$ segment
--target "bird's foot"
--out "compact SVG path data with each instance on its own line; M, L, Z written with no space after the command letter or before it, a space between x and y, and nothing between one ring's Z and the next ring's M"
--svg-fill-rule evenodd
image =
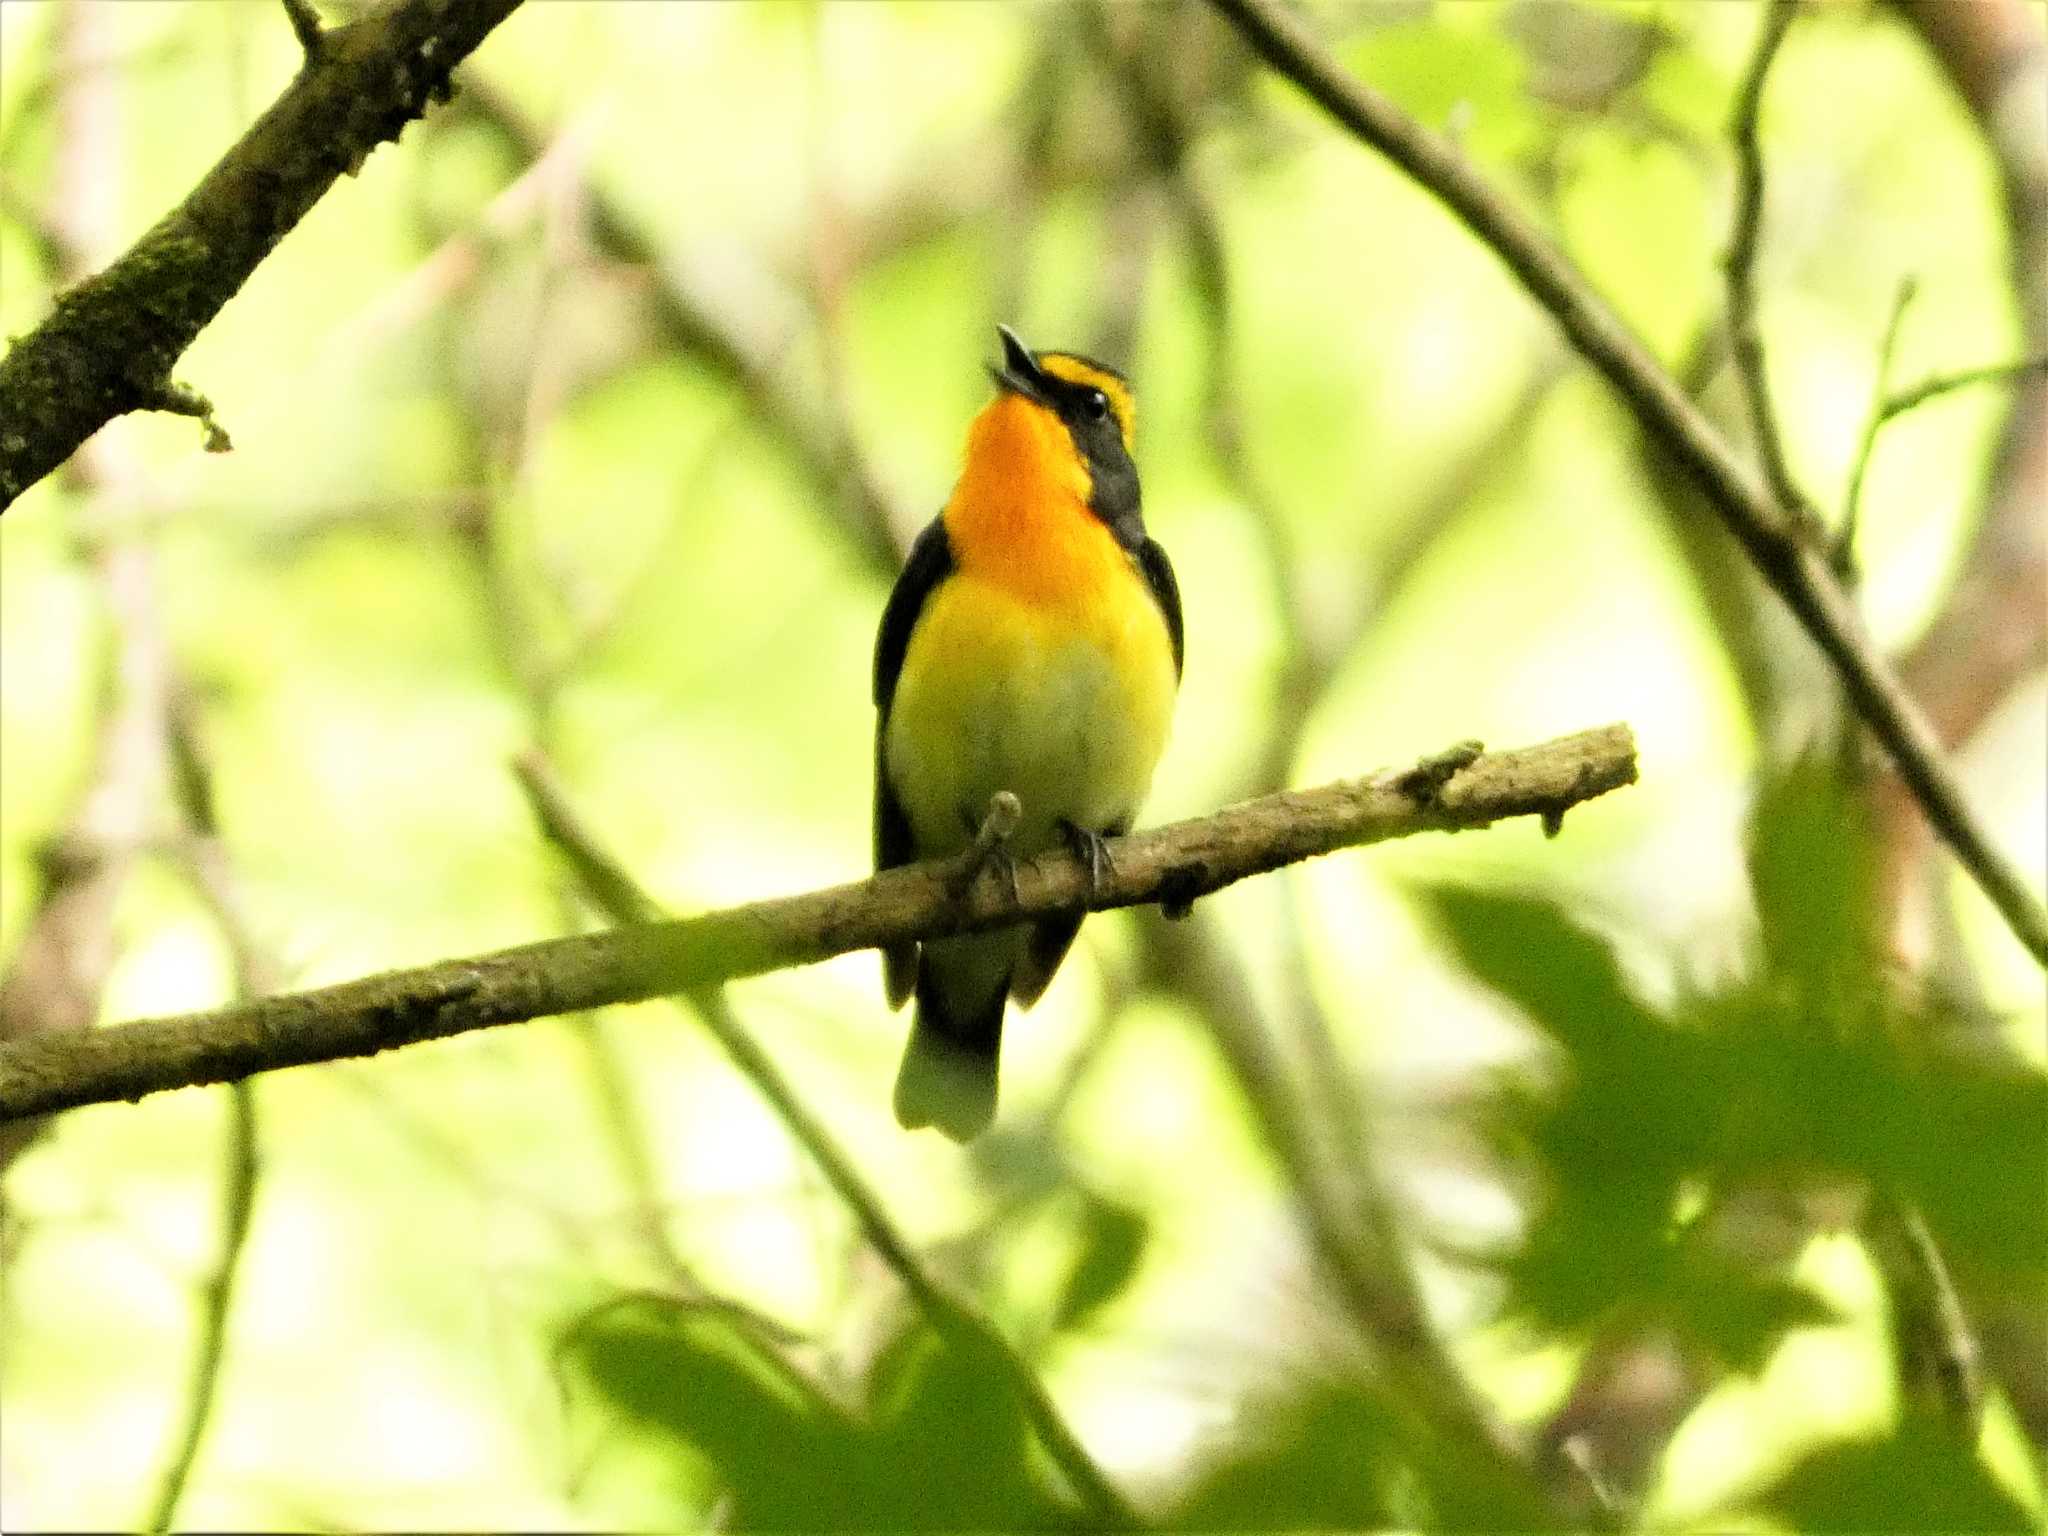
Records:
M1075 855L1088 869L1090 895L1099 895L1105 883L1106 873L1120 873L1106 840L1101 834L1063 818L1057 824L1058 829Z
M1021 801L1010 791L998 791L990 800L980 823L975 829L973 843L962 855L949 883L955 900L964 898L984 868L994 868L1007 887L1013 904L1021 903L1016 860L1008 845L1021 821Z

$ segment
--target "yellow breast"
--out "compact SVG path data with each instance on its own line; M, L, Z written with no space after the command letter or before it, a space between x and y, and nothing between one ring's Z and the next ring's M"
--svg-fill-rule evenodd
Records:
M1004 584L970 572L957 572L934 592L912 635L892 707L885 744L890 775L923 855L932 856L963 847L994 792L1007 789L1018 795L1025 811L1016 846L1026 855L1050 844L1062 818L1096 830L1129 823L1141 805L1168 733L1176 681L1169 637L1151 593L1126 559L1121 581L1103 581L1095 603L1083 607L1035 603Z

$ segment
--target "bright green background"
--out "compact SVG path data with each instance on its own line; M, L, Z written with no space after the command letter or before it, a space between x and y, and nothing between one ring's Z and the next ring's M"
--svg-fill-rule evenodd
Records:
M1293 932L1419 1239L1512 1231L1511 1194L1448 1152L1438 1100L1535 1049L1509 1006L1477 985L1403 892L1454 879L1569 895L1660 995L1725 982L1754 948L1741 833L1758 754L1731 669L1668 531L1626 416L1559 344L1505 272L1432 203L1247 61L1201 10L1115 7L1108 23L1176 93L1189 169L1217 210L1234 299L1234 379L1263 523L1217 456L1199 275L1072 6L877 4L529 4L469 66L549 133L554 168L508 194L522 167L454 104L337 184L184 359L237 445L205 457L189 420L131 417L108 429L137 475L97 492L45 481L0 523L0 952L19 941L37 896L33 851L62 824L89 761L105 617L80 533L145 543L175 660L198 689L229 849L262 943L299 987L559 932L562 887L505 766L538 728L508 657L551 663L594 628L544 730L574 800L647 885L684 910L853 878L868 861L869 645L888 582L716 370L660 341L642 299L677 281L773 361L775 385L810 410L843 412L906 537L944 500L1000 318L1040 345L1092 348L1128 324L1148 517L1178 566L1189 622L1185 687L1148 816L1195 815L1253 785L1266 739L1287 732L1293 783L1367 771L1472 736L1503 747L1623 719L1641 742L1643 782L1575 813L1555 844L1529 823L1330 860L1213 899L1263 996L1285 997ZM580 1032L547 1022L259 1081L262 1177L212 1432L179 1513L189 1526L624 1526L702 1520L723 1482L643 1424L557 1385L552 1349L566 1321L619 1288L656 1285ZM886 1102L901 1035L866 953L735 987L733 1003L913 1234L985 1298L1114 1475L1160 1507L1344 1333L1309 1271L1282 1180L1197 1023L1134 981L1122 918L1093 921L1058 986L1010 1035L1002 1099L1026 1172L894 1126ZM1327 8L1345 62L1433 126L1450 126L1675 367L1718 321L1732 179L1722 128L1758 15L1746 4L1536 8L1475 3ZM1842 4L1799 23L1772 79L1763 316L1793 469L1823 507L1839 506L1896 284L1918 277L1895 378L2010 357L2019 347L1995 167L1918 43L1886 10ZM207 1089L66 1115L8 1177L0 1524L119 1528L148 1508L185 1386L197 1287L215 1259L222 1093ZM806 1368L854 1382L900 1312L898 1293L777 1123L692 1022L657 1005L606 1016L672 1242L703 1283L797 1329ZM298 51L275 5L169 3L91 8L112 109L109 253L145 230L291 76ZM1841 1311L1716 1388L1676 1436L1651 1508L1722 1528L1754 1479L1825 1436L1869 1429L1893 1408L1878 1281L1853 1237L1819 1237L1797 1272ZM1866 488L1865 613L1880 642L1904 644L1939 606L2002 418L1998 391L1969 392L1888 430ZM121 899L107 1021L217 1003L229 983L222 942L169 862L151 860ZM0 36L0 166L16 213L63 195L59 3L7 0ZM1538 1420L1567 1389L1576 1335L1491 1322L1491 1286L1433 1255L1423 1275L1459 1356L1510 1421ZM1974 805L2040 887L2043 690L2036 677L1960 764ZM1134 1282L1073 1329L1045 1329L1090 1208L1080 1189L1141 1214L1146 1241ZM2040 977L1972 889L1957 887L1969 965L2017 1049L2042 1064ZM1274 551L1298 586L1305 632L1347 646L1311 713L1285 703ZM0 216L0 331L33 325L52 291L22 219ZM1541 394L1388 597L1387 565L1529 389ZM660 250L659 273L609 262L577 223L594 188ZM1997 1399L1986 1444L2012 1495L2038 1511L2041 1492ZM1057 1125L1036 1114L1079 1060L1087 1069ZM1597 76L1648 38L1651 51L1610 90ZM497 564L459 527L484 508ZM1725 369L1705 398L1733 421Z

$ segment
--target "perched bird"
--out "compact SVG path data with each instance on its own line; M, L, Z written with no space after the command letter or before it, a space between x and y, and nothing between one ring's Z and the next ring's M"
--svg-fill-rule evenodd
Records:
M918 537L882 614L874 661L876 728L874 834L877 869L966 851L997 792L1014 792L1023 812L1007 848L1026 859L1064 839L1102 877L1105 838L1130 829L1165 743L1182 664L1183 619L1172 565L1144 528L1132 448L1135 400L1118 372L1074 353L1032 352L1006 327L998 327L1004 361L990 369L998 394L971 423L961 475L945 508ZM1044 992L1080 926L1079 914L884 950L885 991L892 1009L914 994L916 1008L893 1102L904 1127L933 1125L959 1141L980 1133L994 1115L1000 1036L1009 997L1028 1007Z

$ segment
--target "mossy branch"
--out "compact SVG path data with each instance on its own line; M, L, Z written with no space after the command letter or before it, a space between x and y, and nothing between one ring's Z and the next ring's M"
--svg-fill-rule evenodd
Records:
M354 1056L498 1025L677 993L903 940L983 929L1057 911L1159 903L1176 908L1236 881L1330 852L1422 832L1473 829L1507 817L1537 815L1549 826L1570 807L1636 780L1635 746L1627 726L1613 725L1520 750L1469 756L1455 770L1382 774L1248 801L1213 814L1112 841L1115 864L1092 892L1088 868L1063 850L1026 863L1016 889L990 872L957 895L954 865L944 860L891 870L865 881L690 917L562 938L224 1008L0 1045L0 1122L186 1086L236 1080L264 1071Z
M354 174L369 154L450 90L449 74L520 0L391 0L353 23L314 34L304 66L281 95L178 205L111 266L64 292L43 322L11 345L0 372L0 511L64 461L104 423L133 410L170 410L200 419L211 452L228 443L204 397L171 378L178 359L269 253L344 172ZM286 12L304 45L309 11L297 5Z

